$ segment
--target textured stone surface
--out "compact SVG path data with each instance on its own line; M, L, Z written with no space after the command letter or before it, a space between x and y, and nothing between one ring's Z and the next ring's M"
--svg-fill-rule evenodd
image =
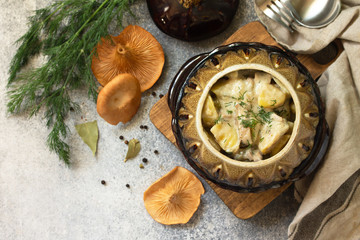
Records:
M46 147L45 142L49 130L45 126L45 121L41 113L29 120L26 115L10 116L6 113L6 82L9 63L16 49L13 44L27 29L26 18L31 15L32 11L45 5L47 0L26 0L10 1L0 0L0 80L0 239L145 239L223 239L285 239L288 226L299 206L292 197L292 188L290 188L253 218L246 220L236 218L205 182L201 179L206 189L199 208L188 224L180 226L164 226L154 221L145 210L142 198L143 193L150 184L176 166L182 166L192 171L181 154L150 122L149 111L159 98L153 97L150 93L165 94L174 75L185 60L196 54L210 50L220 44L237 29L248 22L256 19L251 0L241 1L236 17L229 28L221 35L200 42L188 43L171 38L158 30L149 17L145 1L137 1L132 8L138 19L126 18L125 24L137 24L148 30L157 38L164 48L166 59L163 75L153 88L143 94L141 107L134 119L126 125L110 126L97 115L95 103L87 99L86 90L76 92L72 95L81 106L82 114L71 114L67 122L71 132L68 139L71 149L72 166L68 168ZM91 152L76 133L74 125L82 122L98 120L100 135L97 157L93 157ZM127 139L136 138L141 141L142 147L139 156L125 163L123 161L127 147L119 138L120 134ZM144 156L150 161L140 170L139 165ZM149 127L148 131L138 128L141 124ZM118 34L120 30L112 29L112 34ZM102 185L100 180L106 180L107 186ZM159 151L159 155L153 154L155 149ZM130 189L126 188L125 184L130 184Z

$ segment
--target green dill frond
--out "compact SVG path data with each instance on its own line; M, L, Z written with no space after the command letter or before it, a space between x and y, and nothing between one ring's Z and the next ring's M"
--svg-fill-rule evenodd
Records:
M256 119L252 118L250 119L242 119L240 123L245 127L243 128L251 128L251 129L255 128L255 126L260 122Z
M271 123L271 114L274 112L270 112L264 111L266 110L262 107L259 107L259 110L258 115L263 121L267 123Z
M71 100L69 91L87 87L89 97L96 102L97 96L97 85L91 70L91 60L94 49L101 37L108 35L108 28L113 19L120 27L123 14L130 12L130 5L135 0L105 0L101 1L87 0L65 0L57 1L45 8L36 10L34 16L29 18L29 30L16 42L18 49L10 64L8 84L8 99L7 108L10 113L28 112L30 117L37 114L40 110L44 108L44 116L51 131L48 137L47 143L50 149L58 154L59 158L67 164L70 164L70 147L65 141L69 130L66 124L66 119L70 110L79 111L79 105ZM48 61L38 68L33 68L27 71L23 71L23 67L27 65L31 58L42 53Z

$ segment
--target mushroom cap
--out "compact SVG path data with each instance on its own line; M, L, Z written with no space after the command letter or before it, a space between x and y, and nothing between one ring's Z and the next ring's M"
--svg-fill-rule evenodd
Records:
M121 73L129 73L139 80L141 88L141 93L153 86L160 76L163 68L165 59L163 50L159 42L147 31L139 26L133 25L129 25L117 36L111 36L106 38L102 38L96 48L96 52L92 58L92 70L99 83L104 86L116 76Z
M184 224L188 222L197 209L200 203L200 197L205 191L203 186L199 179L192 173L186 169L181 167L175 167L175 168L152 184L144 193L144 201L145 207L152 218L158 222L166 225L179 224Z
M130 74L124 73L126 74L119 74L100 91L98 95L97 104L97 111L100 116L109 123L116 126L119 122L127 123L135 115L140 105L141 101L141 95L140 86L138 81L135 77Z

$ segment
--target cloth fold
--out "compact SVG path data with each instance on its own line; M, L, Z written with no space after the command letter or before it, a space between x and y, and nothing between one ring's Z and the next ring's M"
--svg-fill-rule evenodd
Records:
M305 178L295 183L295 195L302 203L295 217L288 230L288 239L335 239L332 237L337 235L336 239L360 239L360 233L360 146L360 19L360 0L342 0L342 12L332 23L322 29L310 29L299 26L295 32L291 33L284 27L264 15L259 8L255 7L258 17L276 41L284 47L297 53L308 54L316 53L325 47L335 39L340 39L343 45L344 50L337 59L320 78L318 82L326 108L326 119L330 127L331 135L329 150L316 172Z

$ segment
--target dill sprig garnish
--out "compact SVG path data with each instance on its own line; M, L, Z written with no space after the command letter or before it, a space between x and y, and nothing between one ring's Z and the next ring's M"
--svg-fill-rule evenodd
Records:
M269 123L267 124L271 123L271 114L274 112L270 112L264 111L266 110L262 107L258 107L258 115L262 120L264 122Z
M116 19L116 26L121 26L122 17L124 13L131 13L129 6L135 0L105 0L101 1L91 0L66 0L57 1L49 6L35 11L35 15L29 18L29 30L16 42L19 46L10 66L8 84L8 94L9 100L7 104L9 113L29 112L30 117L36 115L43 107L47 127L52 128L47 139L47 143L50 149L56 153L66 164L70 164L69 147L65 140L69 130L65 122L70 109L80 110L79 105L71 99L69 91L87 86L89 97L95 101L97 97L97 87L91 71L91 60L94 48L100 39L108 34L108 28L111 22ZM46 61L42 66L25 71L22 69L28 64L30 60L38 54L43 54Z
M253 129L257 124L261 124L264 125L265 123L269 124L272 122L271 119L271 114L274 112L268 112L262 107L258 107L258 111L257 113L250 109L250 110L245 111L246 115L242 115L238 116L238 120L240 120L240 124L244 126L245 128L249 128L248 127Z
M215 120L215 124L217 124L223 121L224 119L223 120L221 113L218 118Z

